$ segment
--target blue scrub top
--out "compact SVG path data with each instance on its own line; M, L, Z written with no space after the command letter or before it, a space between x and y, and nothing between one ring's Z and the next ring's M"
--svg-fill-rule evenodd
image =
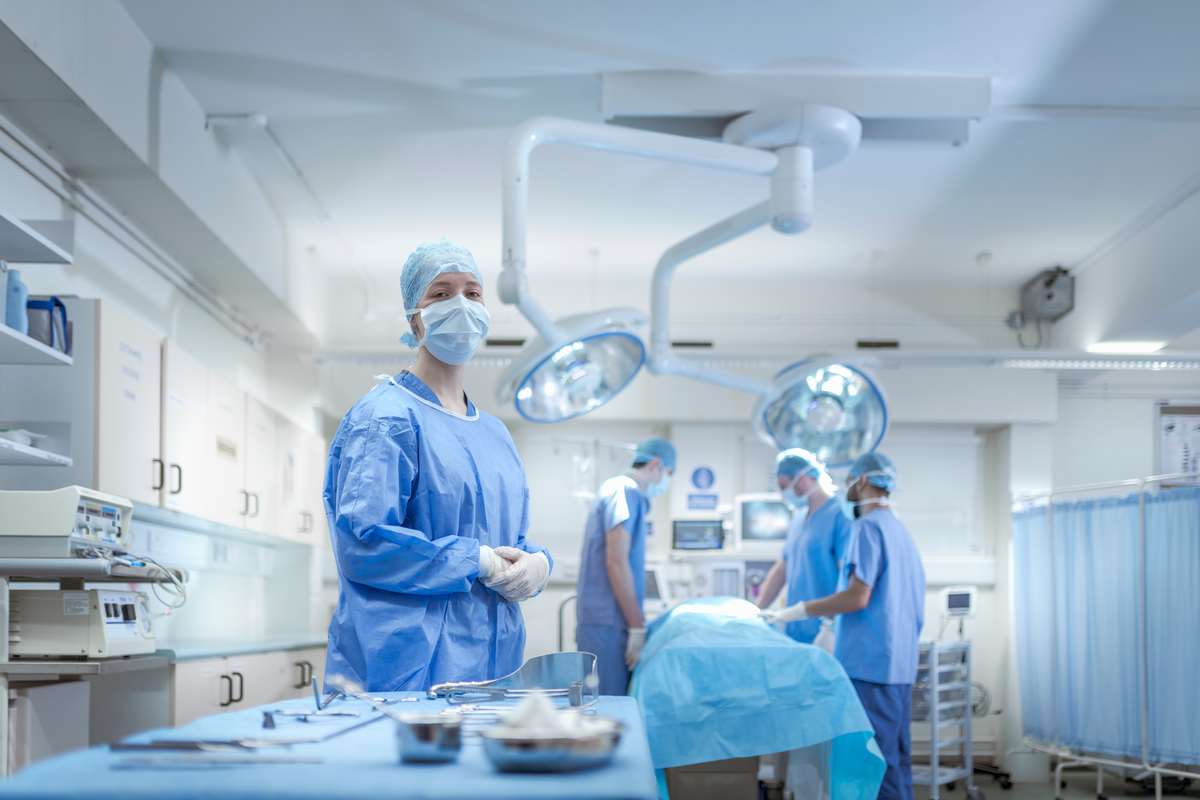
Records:
M852 522L843 514L836 498L830 498L809 517L805 514L797 514L792 518L782 556L786 566L787 606L822 598L836 593L842 558L852 530ZM785 634L802 643L811 643L820 629L820 618L814 618L785 624Z
M342 420L330 450L324 486L324 503L339 573L339 600L329 631L326 674L348 676L372 692L424 690L440 682L493 679L513 672L523 664L525 630L519 605L508 603L479 581L479 546L512 546L534 554L546 550L525 540L529 519L529 494L523 465L505 425L469 404L465 417L444 409L433 392L416 376L404 372L362 397Z
M629 556L639 608L645 597L645 551L646 527L649 503L635 480L627 476L619 476L608 480L601 487L591 507L586 524L579 580L577 586L577 624L627 629L628 625L618 605L608 577L606 562L606 535L608 531L623 523L631 538Z
M841 616L834 652L851 679L881 684L912 684L917 676L919 634L923 625L926 584L920 554L907 528L889 509L876 507L870 514L856 521L843 559L845 580L852 574L873 589L866 609Z

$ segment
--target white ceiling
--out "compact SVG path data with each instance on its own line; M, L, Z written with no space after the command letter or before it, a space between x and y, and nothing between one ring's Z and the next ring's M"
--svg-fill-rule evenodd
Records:
M417 242L446 235L471 247L485 272L499 268L500 151L511 125L533 115L550 114L599 121L600 70L825 69L989 75L996 107L1036 104L1200 107L1200 3L1016 0L1007 3L753 2L611 0L605 3L353 0L124 0L124 5L208 112L263 112L369 269L386 282ZM1073 264L1200 169L1200 123L1122 118L1098 118L1034 120L999 114L972 126L972 141L964 148L866 145L850 161L818 174L816 226L798 238L761 231L696 260L687 275L714 282L749 264L761 279L880 285L1015 286L1048 264ZM531 275L602 276L646 280L661 251L682 237L765 198L766 181L549 145L534 156L529 251ZM349 269L348 259L311 220L300 219L330 270ZM984 267L975 258L983 249L993 254Z

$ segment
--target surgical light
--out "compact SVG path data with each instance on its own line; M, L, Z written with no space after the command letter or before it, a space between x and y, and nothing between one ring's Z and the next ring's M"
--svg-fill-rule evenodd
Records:
M885 397L882 389L863 368L850 364L810 358L789 367L777 374L756 412L754 422L757 433L766 442L781 449L800 448L812 453L829 467L847 466L859 456L875 449L885 434L888 422Z
M640 339L626 329L645 323L644 315L632 309L611 309L606 311L568 317L554 323L558 341L548 343L540 335L529 342L502 378L497 398L502 405L515 399L516 410L526 419L537 422L556 422L571 419L598 408L620 393L634 378L645 362L645 348Z

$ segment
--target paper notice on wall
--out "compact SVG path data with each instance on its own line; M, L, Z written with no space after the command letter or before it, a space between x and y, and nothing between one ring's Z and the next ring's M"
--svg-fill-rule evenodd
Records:
M1180 408L1179 411L1194 411L1199 413L1170 413L1173 409L1164 406L1160 412L1159 424L1160 446L1160 474L1171 474L1200 472L1200 409ZM1196 478L1174 480L1172 483L1199 483Z

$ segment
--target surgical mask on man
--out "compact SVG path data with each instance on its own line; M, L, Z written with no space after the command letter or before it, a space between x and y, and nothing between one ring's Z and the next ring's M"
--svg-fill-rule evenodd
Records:
M464 295L458 295L450 299L433 303L426 307L404 312L410 315L420 312L425 334L417 344L424 347L436 358L446 364L459 365L466 363L474 354L480 342L488 332L490 315L481 303L467 299Z
M659 480L653 483L649 483L646 487L645 494L648 499L653 499L663 495L669 488L671 476L664 471Z
M855 482L846 488L845 497L838 499L844 516L852 520L860 518L864 507L871 504L890 508L892 504L888 496L876 497L861 501L858 489L858 478Z

